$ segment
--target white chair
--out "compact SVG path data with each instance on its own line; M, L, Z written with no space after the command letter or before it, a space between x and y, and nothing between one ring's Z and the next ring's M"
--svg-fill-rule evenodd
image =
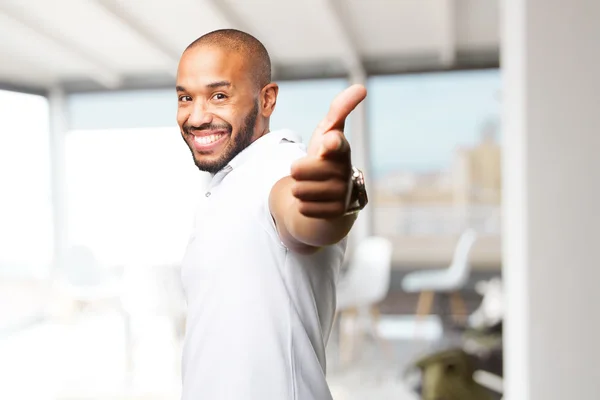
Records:
M482 296L482 300L479 307L468 317L468 324L471 328L478 329L484 329L501 323L504 317L504 299L502 279L499 277L495 277L487 281L482 281L477 283L475 287L476 292Z
M377 324L379 317L378 304L385 298L389 291L392 255L392 244L388 239L381 237L368 237L359 243L352 256L347 272L337 286L337 310L339 318L340 336L340 355L346 360L350 359L353 348L351 336L347 335L349 324L359 319L363 321L368 320L368 328L372 336L380 345L384 344L378 334Z
M477 237L477 233L472 229L467 229L461 236L455 249L452 261L449 268L440 270L422 271L414 272L406 275L402 282L402 287L405 292L412 293L420 293L416 313L419 318L424 316L430 314L436 292L439 293L450 294L451 306L452 315L460 315L466 318L466 309L464 302L459 293L464 287L469 279L471 268L469 261L469 256Z
M131 263L125 267L123 279L124 290L122 298L123 307L126 315L127 360L128 372L131 378L136 370L136 354L138 354L138 343L145 338L152 337L152 333L140 328L146 325L144 321L155 321L166 318L170 326L176 346L180 345L185 330L185 302L181 285L179 266L172 265L148 265L137 263ZM176 359L175 369L179 368L180 361Z
M85 246L81 245L74 245L67 249L61 267L61 279L55 282L58 290L72 300L76 305L77 310L80 311L97 306L111 305L121 311L121 306L120 299L122 291L121 281L120 277L111 270L103 267L99 265L92 250Z
M78 315L88 310L108 307L116 310L123 319L125 330L127 379L131 380L131 355L132 349L129 316L125 310L122 300L123 294L123 288L122 271L115 272L114 269L105 268L98 264L96 257L91 249L83 245L73 245L66 251L61 268L61 278L56 282L57 290L64 296L68 297L75 305L76 310Z

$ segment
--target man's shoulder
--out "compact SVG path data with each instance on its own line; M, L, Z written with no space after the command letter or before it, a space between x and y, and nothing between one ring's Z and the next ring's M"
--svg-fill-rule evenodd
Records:
M271 143L278 143L283 141L288 142L298 143L302 143L302 136L294 130L285 128L287 129L279 129L268 132L265 136Z
M293 132L288 130L274 131L266 134L265 141L268 141L259 152L257 152L253 158L253 169L268 170L266 171L276 170L285 170L289 171L292 163L298 159L306 156L306 147L299 136Z
M284 130L270 133L274 135L272 139L273 146L269 147L273 160L278 160L295 159L306 155L306 147L302 140L301 136L290 130Z

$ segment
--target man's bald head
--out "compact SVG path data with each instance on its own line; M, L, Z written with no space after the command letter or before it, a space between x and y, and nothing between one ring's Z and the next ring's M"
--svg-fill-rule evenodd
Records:
M239 53L246 59L249 65L253 80L260 89L271 82L271 61L268 52L262 43L252 35L235 29L222 29L210 32L198 38L187 47L186 51L199 46L203 46L216 47L227 51L231 51Z

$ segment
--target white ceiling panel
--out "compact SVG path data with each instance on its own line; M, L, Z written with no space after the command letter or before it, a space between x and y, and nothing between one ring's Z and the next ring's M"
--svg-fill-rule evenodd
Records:
M0 51L2 62L0 62L0 77L12 76L19 84L24 83L36 84L41 81L52 83L71 77L76 77L80 78L88 76L88 72L93 66L81 59L59 44L29 28L20 22L0 13ZM15 79L15 74L22 75L21 79Z
M147 43L129 27L113 17L108 11L93 0L54 0L50 1L28 0L2 0L6 3L10 4L11 8L20 13L35 26L42 28L46 31L51 31L73 45L73 47L92 56L109 67L123 73L161 71L168 67L168 62L160 52Z
M237 28L251 33L265 44L275 64L277 79L316 78L364 70L368 73L392 73L418 69L474 67L464 58L455 57L456 52L466 50L489 54L490 49L496 49L491 63L496 63L499 38L498 0L123 0L0 0L0 85L20 84L47 87L58 82L64 84L68 90L89 90L101 88L156 87L172 84L179 56L186 46L202 34L221 28Z
M229 21L223 17L212 1L208 0L179 0L175 1L153 0L94 0L103 2L116 4L124 14L140 23L146 30L155 32L155 36L162 42L171 49L172 53L178 55L195 39L208 32L218 29L236 27Z
M439 48L441 26L440 21L440 9L439 0L339 0L340 5L353 30L360 54L367 57L379 57L389 55L403 55L413 53L429 53Z
M229 6L248 27L249 31L255 34L266 46L275 62L286 63L310 63L334 60L340 57L342 53L339 47L335 31L322 9L318 0L306 0L302 1L288 0L225 0Z
M463 48L490 48L497 47L500 41L499 20L499 0L488 0L484 1L478 0L455 0L457 3L457 37L458 45Z
M25 60L15 57L0 64L0 82L8 82L12 85L25 87L29 86L38 87L49 87L56 84L60 81L56 74L48 70L37 67ZM0 52L4 50L0 45Z

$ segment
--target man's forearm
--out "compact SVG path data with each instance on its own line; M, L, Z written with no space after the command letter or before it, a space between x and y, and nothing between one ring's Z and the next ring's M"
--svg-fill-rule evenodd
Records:
M280 238L287 247L296 252L309 254L314 252L321 247L331 245L339 242L348 234L356 219L356 215L343 216L333 219L323 219L307 217L300 212L299 202L292 194L291 189L293 182L289 176L281 180L274 186L270 198L270 207L272 215L275 221Z
M337 243L347 236L351 229L356 219L356 215L343 216L335 219L328 219L310 218L301 214L296 204L287 210L284 221L286 229L293 238L300 243L317 248L330 245Z

